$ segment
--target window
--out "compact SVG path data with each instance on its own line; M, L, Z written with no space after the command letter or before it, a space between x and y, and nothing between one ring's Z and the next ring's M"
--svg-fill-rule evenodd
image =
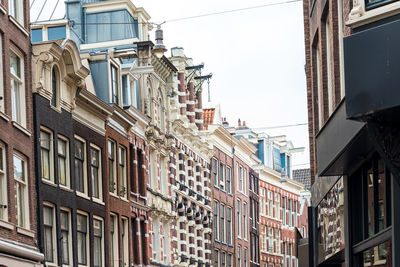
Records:
M228 194L231 194L232 193L231 178L231 168L229 167L227 167L226 171L227 171L226 175L227 185L227 189L226 189Z
M292 199L289 199L288 202L288 220L289 220L288 224L289 226L293 226L292 221Z
M94 258L94 267L99 267L103 266L103 224L102 220L97 219L93 219L93 238L94 246L93 250Z
M68 141L66 138L59 136L58 139L57 154L58 152L58 174L59 184L63 186L70 187L69 165L69 146Z
M289 267L292 267L292 253L293 245L291 244L289 244Z
M280 195L279 193L275 193L275 216L278 220L280 217Z
M330 25L329 16L326 16L325 21L325 37L326 50L325 48L326 54L326 59L327 69L326 67L327 75L327 88L328 108L328 112L330 116L333 111L333 95L332 78L331 55L331 51Z
M53 206L51 206L43 205L43 221L44 243L44 247L45 261L47 262L56 263L57 256L56 253L57 253L56 249L57 245L56 239L55 224L54 226L55 221L55 217L54 210Z
M87 261L88 251L88 231L87 216L82 214L77 214L77 248L78 264L84 265L88 265L88 259Z
M122 234L121 232L122 240L121 244L122 246L121 250L122 254L122 266L128 266L129 262L129 253L128 234L128 222L127 218L122 218L122 223L121 228Z
M225 177L225 166L221 163L220 162L220 167L219 171L220 175L220 186L221 190L224 190L225 188L225 182L224 177L225 179L224 175Z
M227 238L228 244L232 244L232 209L231 207L227 207Z
M214 226L215 240L219 240L219 209L219 203L215 201L214 204Z
M280 240L280 230L278 229L276 229L275 234L275 238L277 243L276 246L276 253L280 254L281 253Z
M4 105L5 101L4 96L4 90L3 86L4 82L3 79L3 75L0 75L0 112L3 112L4 114ZM2 35L0 32L0 73L3 73L3 66L2 43Z
M163 194L168 194L167 189L168 178L167 175L167 167L168 169L167 160L165 156L160 155L160 167L159 171L160 175L160 182L159 180L160 188L160 192Z
M19 0L10 0L9 3L9 14L12 16L22 25L24 24L23 11L23 2L25 1Z
M136 84L137 82L128 75L123 75L122 78L122 90L123 106L131 106L131 105L137 108L137 99Z
M238 267L241 267L241 246L238 246L238 256L237 254L238 262Z
M278 148L273 148L273 167L275 171L280 172L281 172L282 168L281 158L280 151Z
M65 39L66 37L66 26L64 25L60 25L62 26L49 27L47 28L48 36L48 40L54 40Z
M298 216L297 211L297 201L294 201L293 207L294 219L294 227L297 227L298 226L297 219Z
M142 150L138 149L137 150L138 174L137 178L138 180L139 191L140 195L145 196L146 194L146 189L144 175L144 157L145 153Z
M274 235L273 237L274 232L272 228L269 228L268 231L268 249L269 253L273 253L274 251L274 243L273 245Z
M74 141L75 145L74 164L75 168L76 190L82 193L87 194L87 185L85 175L85 145L84 141L79 138L78 140L77 137Z
M286 263L287 261L287 249L286 242L284 242L283 245L283 266L287 267Z
M212 172L214 184L214 186L218 187L218 162L217 160L213 158L212 161Z
M248 233L247 229L248 227L247 216L247 204L245 203L243 203L243 226L244 230L243 235L244 239L247 239L247 231Z
M286 225L286 197L282 197L282 221L283 225Z
M61 253L62 259L62 264L69 265L70 265L71 261L70 257L72 257L72 252L71 254L72 248L72 242L70 224L70 213L66 210L61 210L60 213L60 220L61 240L61 249L62 249Z
M53 140L51 132L43 129L41 129L40 134L41 157L41 167L42 179L43 179L54 182L53 169L53 163L52 165L53 159L53 151L52 140Z
M215 257L214 255L215 261L215 267L219 267L219 251L217 250L215 250Z
M244 190L243 182L244 174L242 166L240 166L239 169L240 169L239 176L239 191L243 192Z
M110 218L110 239L111 259L111 266L114 267L118 266L119 259L118 252L118 229L117 218L115 215L111 215Z
M1 141L0 144L0 220L8 221L8 212L7 207L8 209L7 179L6 166L7 166L6 161L6 155L5 146Z
M25 109L25 98L24 75L24 60L22 55L15 50L10 50L10 68L11 90L11 96L12 116L12 120L25 127L26 126Z
M120 195L122 198L126 198L127 196L127 179L126 156L126 149L122 147L119 147L119 169L120 189Z
M32 29L31 32L31 42L34 43L42 42L43 40L43 32L42 28L38 28L36 29Z
M112 64L111 63L110 69L111 67L111 94L112 100L111 102L118 105L119 103L119 95L118 80L119 74L118 76L118 71L117 67Z
M390 3L398 0L365 0L365 5L367 10L375 8L383 5L389 3Z
M241 237L241 203L239 199L237 201L237 216L238 222L237 220L238 224L237 224L238 226L237 228L238 232L238 237Z
M115 143L113 141L109 140L108 141L108 164L109 184L109 192L116 194L116 169L115 164L116 166L116 161L115 157L116 153Z
M25 158L24 158L18 154L14 154L13 158L13 162L14 178L16 186L17 211L17 226L24 228L29 229L29 207L28 188L27 165Z
M322 95L322 79L320 62L321 58L319 48L319 44L317 41L317 45L313 47L313 54L312 56L316 58L313 61L317 64L315 64L313 72L316 74L316 78L315 85L313 86L317 96L317 103L315 103L319 106L317 107L318 113L318 120L319 124L318 126L320 130L323 124L323 112L322 108L323 104Z
M266 194L265 188L262 188L261 186L260 191L260 197L261 195L260 199L261 205L260 203L261 208L261 212L260 210L261 215L265 215L266 213L266 196L265 192Z
M91 156L91 166L92 186L92 196L97 199L101 200L103 196L102 192L101 165L101 155L100 150L92 145L90 150Z
M225 263L226 257L226 256L225 252L221 252L221 266L224 267L226 266L226 261Z
M244 253L243 257L244 261L244 267L247 267L248 260L247 257L248 253L248 249L246 248L244 248Z
M233 255L229 254L227 256L227 265L228 267L232 267L232 256Z
M274 216L273 211L273 192L269 190L268 191L268 216L272 217Z
M221 240L222 242L226 242L225 233L225 206L221 204L220 207L220 211L221 225L220 223L221 231Z
M60 82L59 79L59 72L56 66L53 66L52 71L52 86L51 91L52 89L51 105L54 107L58 107L58 99Z

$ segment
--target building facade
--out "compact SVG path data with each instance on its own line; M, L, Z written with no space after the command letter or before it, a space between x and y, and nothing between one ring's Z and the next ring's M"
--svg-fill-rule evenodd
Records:
M34 166L34 129L31 72L31 48L29 34L29 28L30 18L28 1L12 1L2 0L0 4L0 127L0 235L0 262L5 265L12 266L40 266L43 259L43 254L39 252L38 243L39 234L37 230L37 196Z
M176 205L176 217L171 239L174 256L174 265L187 266L194 264L212 266L211 242L212 238L211 221L212 216L211 199L210 159L214 153L211 146L207 143L204 133L200 131L203 129L202 112L201 85L194 77L199 76L198 70L193 70L194 65L191 59L185 56L183 48L172 48L170 60L177 69L177 75L174 80L174 91L170 93L170 115L171 126L170 133L174 139L171 152L171 180L172 190Z
M306 67L311 164L312 197L311 202L312 206L309 210L309 236L310 266L324 266L328 264L343 266L398 266L400 261L398 221L399 215L399 195L397 142L398 138L397 121L398 103L392 100L397 98L396 84L398 79L394 66L398 61L398 53L393 47L397 47L398 41L394 36L399 24L399 1L331 1L303 1L304 16Z

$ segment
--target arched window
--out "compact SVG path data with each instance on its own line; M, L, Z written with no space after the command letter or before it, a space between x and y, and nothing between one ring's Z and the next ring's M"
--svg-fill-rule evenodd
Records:
M52 81L51 88L52 92L51 105L55 107L57 107L57 101L59 89L59 74L58 70L56 66L55 65L52 69Z

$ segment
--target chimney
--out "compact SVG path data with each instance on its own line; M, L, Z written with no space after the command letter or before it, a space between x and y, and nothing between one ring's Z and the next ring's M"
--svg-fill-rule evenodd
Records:
M196 125L200 131L203 130L204 130L203 111L202 108L202 93L203 92L199 91L196 96L196 109L195 113Z
M195 123L195 99L194 86L193 82L190 82L189 85L189 101L186 102L187 106L187 111L186 113L190 123Z
M242 126L241 125L241 121L239 117L238 122L238 127Z
M222 123L222 125L224 128L228 128L229 127L229 123L227 122L226 117L224 117Z
M179 88L179 103L181 104L180 107L180 114L182 115L186 115L186 89L185 78L185 74L183 73L178 73L179 85L178 90Z
M243 126L245 127L246 126L246 122L244 120L243 122Z

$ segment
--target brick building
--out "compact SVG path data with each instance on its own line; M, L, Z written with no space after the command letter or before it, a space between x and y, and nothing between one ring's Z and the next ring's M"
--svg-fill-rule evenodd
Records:
M31 72L31 49L29 29L30 18L28 1L15 1L1 0L0 5L0 132L0 258L1 263L10 266L38 266L43 259L43 254L38 251L38 242L36 203L37 192L36 188L34 166L34 132Z
M370 0L362 1L351 0L339 1L334 0L318 1L303 0L304 18L306 67L309 124L312 197L309 212L310 266L324 266L328 264L355 266L398 266L400 261L398 250L400 233L397 229L399 224L399 182L398 147L395 145L399 140L397 115L399 111L398 94L397 86L399 78L396 66L399 62L397 48L399 43L396 33L399 28L399 1Z

